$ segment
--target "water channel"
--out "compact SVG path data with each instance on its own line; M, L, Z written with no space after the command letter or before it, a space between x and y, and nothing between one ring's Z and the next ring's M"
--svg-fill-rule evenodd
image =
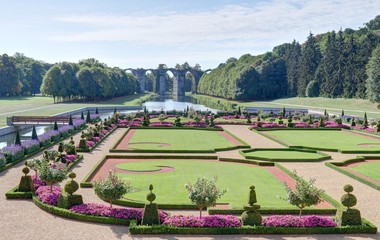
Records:
M143 104L147 109L149 111L172 111L170 110L182 111L188 107L197 110L204 111L208 110L214 112L218 111L201 104L198 104L197 100L191 97L187 96L177 98L173 99L172 96L159 96ZM9 134L0 136L0 149L6 146L14 143L16 134L12 133L14 134ZM31 138L32 132L32 128L28 128L20 131L21 141L26 140ZM53 129L53 126L36 126L36 130L38 135L40 135L49 130ZM100 117L103 119L113 114L113 112L108 112L104 113L100 113ZM80 116L74 115L73 118L80 118Z

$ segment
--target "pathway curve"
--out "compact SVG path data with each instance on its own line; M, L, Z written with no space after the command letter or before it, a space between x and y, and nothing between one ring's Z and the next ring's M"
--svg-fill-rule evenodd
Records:
M191 239L276 239L280 240L289 239L374 239L379 235L365 235L344 237L340 236L326 235L294 236L290 235L284 236L265 235L255 236L228 235L226 236L178 236L174 235L140 236L131 236L128 232L128 228L123 226L116 226L110 225L89 223L71 220L63 218L44 212L34 205L31 200L6 200L4 196L5 192L18 184L23 166L23 162L10 169L0 173L0 227L1 225L0 239L18 240L25 239L31 240L56 239L89 239L93 240L104 239L182 239L190 240ZM359 202L358 206L362 212L362 215L380 226L379 216L380 208L374 196L379 196L379 192L340 174L324 166L323 163L309 164L299 164L287 163L285 167L296 168L300 175L307 176L316 177L318 186L325 189L328 194L338 199L342 193L341 187L347 183L351 183L355 188L355 193L358 198ZM100 159L104 154L113 155L107 151L114 143L124 133L125 129L118 129L99 145L97 149L90 153L84 153L84 159L76 166L74 170L77 174L76 181L81 181ZM227 126L225 128L254 147L284 147L256 133L247 130L247 126ZM95 196L92 189L81 189L77 192L83 195L85 202L94 202L103 203L100 199ZM172 211L173 214L198 214L198 211ZM75 135L74 139L78 144L80 137L80 133ZM56 149L57 145L52 148Z

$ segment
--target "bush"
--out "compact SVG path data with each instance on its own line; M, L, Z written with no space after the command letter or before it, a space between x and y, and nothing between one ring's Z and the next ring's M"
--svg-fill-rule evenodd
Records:
M198 228L202 227L219 228L238 227L242 226L240 221L237 217L230 215L216 215L206 216L202 218L193 216L189 216L175 215L176 216L168 217L163 223L163 225L168 225L176 227L187 227Z
M22 145L25 149L25 154L29 154L33 152L38 151L40 148L40 144L39 140L35 140L31 139L32 140L27 140L22 143Z
M110 204L111 209L112 207L112 203L113 201L121 198L124 194L128 193L131 189L130 183L126 184L121 180L117 177L116 173L110 171L108 176L106 180L102 181L96 181L94 185L94 189L96 194L97 195L102 199L107 200Z
M35 193L38 199L43 202L47 204L56 206L61 195L61 188L58 186L51 186L53 187L47 186L42 186L38 188Z
M0 152L0 168L6 165L6 159L3 153Z
M8 163L11 163L16 161L24 157L24 150L22 146L18 145L11 145L3 148L2 151L6 159L7 164Z
M52 185L61 182L67 178L65 170L62 170L63 166L61 164L50 166L48 162L44 161L43 161L39 170L40 172L40 179L45 182L50 186L52 192Z

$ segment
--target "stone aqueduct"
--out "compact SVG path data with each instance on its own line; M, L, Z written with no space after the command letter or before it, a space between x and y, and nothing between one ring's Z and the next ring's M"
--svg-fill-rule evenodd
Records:
M146 81L146 76L147 72L151 72L155 77L156 82L154 91L159 95L165 95L166 83L165 81L167 76L166 76L169 71L173 74L173 95L178 96L185 96L185 82L186 74L190 73L191 77L191 92L196 94L198 85L202 75L210 71L210 70L203 71L190 68L182 70L181 69L171 68L146 69L139 68L135 69L129 68L125 71L129 71L136 77L140 84L140 89L143 93L146 89L145 85Z

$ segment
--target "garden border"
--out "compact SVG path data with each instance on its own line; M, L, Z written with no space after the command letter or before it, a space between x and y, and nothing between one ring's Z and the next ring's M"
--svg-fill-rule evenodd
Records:
M17 160L7 164L0 168L0 173L10 168L27 159L36 155L45 150L58 143L65 140L81 131L87 128L87 124L85 127L82 127L77 130L76 130L64 137L61 137L57 140L53 142L50 142L48 145L44 146L33 152L23 156L23 157Z
M136 221L131 221L129 231L132 234L178 234L189 235L204 234L211 235L244 234L313 234L347 234L358 233L377 234L377 227L365 219L362 219L362 226L327 227L312 227L308 228L290 227L279 227L253 226L246 226L235 228L232 227L228 228L202 228L180 227L174 227L165 225L145 226L137 225Z
M250 159L266 161L277 162L317 162L325 160L331 159L331 156L322 152L315 150L308 149L288 148L251 148L253 149L240 150L239 153L246 159ZM259 152L257 151L294 151L298 152L315 153L319 155L320 155L320 157L313 159L299 159L295 160L290 158L277 158L261 157L249 156L245 153L255 152Z
M348 159L344 161L340 162L326 162L325 165L337 171L366 185L380 191L380 185L375 184L365 179L346 170L341 168L341 166L345 166L351 163L362 162L366 160L375 159L380 159L380 156L357 156L356 158Z
M123 134L109 150L110 153L214 153L218 151L223 151L234 150L244 148L250 148L250 145L249 145L234 135L227 131L222 128L216 128L218 129L213 128L207 129L209 128L193 128L173 127L128 127L126 131ZM243 145L238 145L230 147L221 148L217 148L210 150L163 150L135 149L117 149L117 147L121 142L127 135L131 129L154 129L177 130L191 130L214 131L223 131L242 144Z
M90 148L86 149L82 149L78 147L77 150L77 152L84 152L89 153L91 152L107 138L119 127L115 127L112 129L97 142Z

